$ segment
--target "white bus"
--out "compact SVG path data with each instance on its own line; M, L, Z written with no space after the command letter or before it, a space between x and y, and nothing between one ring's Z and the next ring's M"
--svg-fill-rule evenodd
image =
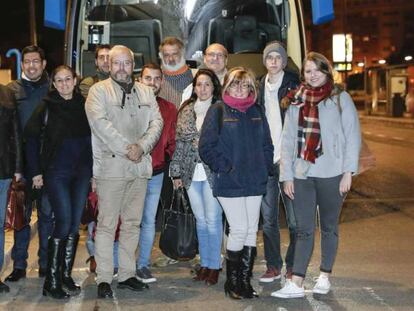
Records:
M97 44L122 44L128 46L135 54L136 72L147 62L159 62L158 53L158 46L165 36L177 36L184 41L186 48L186 58L193 67L201 65L203 52L210 43L221 43L229 50L228 67L239 65L250 67L260 76L264 71L261 53L268 42L278 40L285 44L290 58L289 66L298 70L306 51L306 47L302 6L300 0L68 0L67 5L68 11L64 20L65 36L65 63L71 66L82 76L90 75L95 72L94 61L94 51ZM312 0L313 7L318 9L312 14L321 14L323 22L328 20L322 16L334 16L329 10L332 6L332 0ZM45 0L55 7L59 0ZM62 10L59 15L63 23ZM44 9L53 10L50 5Z

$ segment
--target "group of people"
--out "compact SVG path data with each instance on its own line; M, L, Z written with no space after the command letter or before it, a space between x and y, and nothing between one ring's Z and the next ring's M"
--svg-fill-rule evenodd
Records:
M357 112L350 96L334 83L332 65L323 55L312 51L305 57L300 76L287 69L288 56L282 42L270 42L263 51L263 63L268 72L258 81L250 69L242 67L227 68L228 52L222 44L214 43L206 48L203 67L195 71L186 66L183 41L174 37L166 37L159 47L161 65L150 63L143 66L138 79L134 77L134 53L126 46L98 46L95 56L96 75L79 80L73 69L65 65L55 68L49 80L45 70L46 62L43 50L35 45L22 50L22 79L0 88L1 138L8 144L0 155L0 216L4 218L7 192L12 177L26 180L28 193L37 193L39 224L39 277L45 277L43 294L61 300L82 290L71 275L79 237L79 227L89 188L97 193L99 208L97 219L90 225L87 245L91 272L97 271L97 295L101 298L114 297L111 285L115 268L118 275L118 288L141 292L156 280L151 271L151 251L154 243L157 208L162 193L169 195L168 186L186 188L196 220L200 262L193 279L213 286L219 281L224 217L229 226L225 257L226 268L225 294L234 299L259 297L250 283L257 251L256 244L260 214L263 220L264 253L267 267L259 281L272 282L282 277L283 265L279 227L279 199L285 209L290 241L285 260L285 283L272 296L283 298L303 297L305 293L303 285L314 244L316 208L319 207L322 255L319 276L313 289L314 293L325 294L330 291L330 276L337 251L339 216L343 200L350 189L353 175L357 174L361 137ZM12 282L25 277L30 229L27 225L22 231L16 231L12 257L15 266L5 281ZM4 230L0 231L0 248L3 253ZM0 292L8 292L8 286L0 281ZM28 196L27 208L30 212L32 196ZM117 227L120 235L114 244Z

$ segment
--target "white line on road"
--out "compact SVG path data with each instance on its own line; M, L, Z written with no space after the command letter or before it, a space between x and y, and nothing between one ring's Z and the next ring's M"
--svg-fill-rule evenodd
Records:
M393 308L385 302L385 299L381 297L377 294L375 292L371 287L363 287L364 290L367 291L370 296L377 301L383 306L387 308L387 309L391 311L395 311L395 309Z
M404 139L400 137L392 137L392 139L397 140L403 141Z
M382 137L386 137L386 135L382 134L376 134L376 136L384 138Z

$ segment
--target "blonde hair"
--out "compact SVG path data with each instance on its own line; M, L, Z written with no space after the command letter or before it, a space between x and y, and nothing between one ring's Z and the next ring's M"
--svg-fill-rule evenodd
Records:
M222 95L224 95L227 91L231 84L235 81L245 81L249 84L250 88L250 92L253 92L254 96L254 100L256 101L257 97L257 92L256 79L255 75L251 69L243 67L239 66L241 67L235 67L230 69L225 76L223 84Z

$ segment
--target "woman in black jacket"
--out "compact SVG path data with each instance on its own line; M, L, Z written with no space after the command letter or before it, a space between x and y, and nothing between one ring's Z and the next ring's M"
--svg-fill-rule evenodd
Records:
M22 159L20 140L20 137L16 107L13 93L6 87L0 84L0 168L0 271L3 265L4 253L4 226L7 203L7 195L10 184L14 175L18 181L21 177ZM9 291L9 287L7 285L0 281L0 293Z
M71 273L79 237L78 230L83 209L86 201L90 179L92 174L92 164L91 133L84 109L85 99L76 88L76 75L70 67L63 65L56 68L52 75L53 88L35 111L28 123L25 134L27 142L29 157L29 161L34 162L29 167L34 167L33 178L33 184L34 188L41 188L44 184L55 218L55 228L48 245L48 263L46 277L43 289L43 294L58 299L70 297L67 292L78 293L81 287L72 280Z

